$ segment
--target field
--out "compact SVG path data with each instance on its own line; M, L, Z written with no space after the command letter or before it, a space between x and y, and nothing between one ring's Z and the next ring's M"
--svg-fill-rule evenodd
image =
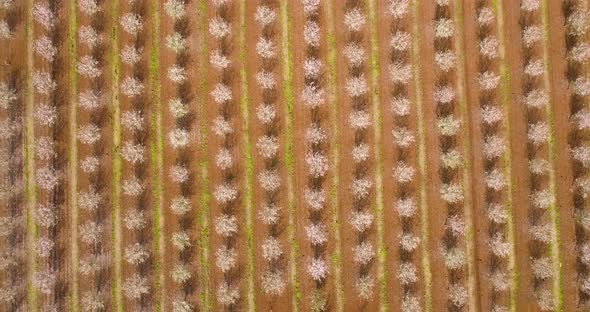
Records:
M404 311L589 311L590 303L590 2L583 0L0 0L0 311Z

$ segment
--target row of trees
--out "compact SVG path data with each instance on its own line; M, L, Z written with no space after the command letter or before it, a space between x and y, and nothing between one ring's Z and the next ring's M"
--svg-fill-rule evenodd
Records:
M193 172L191 163L192 155L191 142L187 139L188 143L180 142L189 137L194 117L191 109L192 89L188 70L191 66L191 59L189 46L185 44L190 38L190 28L184 25L190 25L188 13L188 2L184 0L169 0L164 3L165 19L169 21L172 26L165 40L169 42L177 41L184 43L179 46L167 45L166 52L174 62L168 66L165 72L166 77L175 92L168 97L168 113L174 121L168 127L169 144L172 148L174 157L170 162L166 161L169 178L175 190L171 196L170 209L174 217L170 223L170 227L177 229L170 234L170 245L174 251L170 261L172 263L170 275L176 285L172 292L172 312L189 312L195 310L195 304L192 296L196 288L194 284L196 276L193 263L195 232L192 228L193 194Z
M266 226L267 236L262 240L259 248L266 264L260 275L262 291L271 296L278 296L283 293L287 285L287 276L285 268L285 254L280 235L284 230L281 226L282 215L281 210L281 161L278 153L280 146L280 118L276 115L279 107L275 79L278 71L276 35L278 31L277 11L278 7L277 1L271 0L260 0L254 14L254 19L258 25L260 34L255 47L258 58L259 69L256 75L257 91L261 96L262 103L258 104L256 110L259 127L264 130L257 140L256 146L258 154L263 160L263 164L257 175L258 184L264 195L261 200L258 209L259 218Z
M447 268L448 283L447 302L450 309L462 310L467 303L468 295L466 284L466 271L467 259L465 253L465 244L466 226L464 218L464 201L463 160L460 131L463 126L463 121L460 115L456 96L456 74L457 59L454 40L455 30L452 1L446 0L436 0L434 26L434 48L435 78L434 101L436 105L436 112L440 158L439 171L440 186L439 194L446 207L446 216L444 233L442 237L442 257Z
M8 0L0 3L0 43L7 47L2 62L6 65L0 77L0 205L3 209L0 212L0 245L3 250L0 254L0 270L4 279L0 287L0 301L7 311L17 311L23 309L26 295L26 284L22 277L25 273L25 219L24 181L23 128L23 74L24 70L23 63L18 61L20 52L13 48L25 43L22 39L24 32L22 25L21 6L18 2Z
M410 31L413 20L410 11L413 2L409 0L390 0L387 14L390 18L390 39L388 64L391 87L389 98L393 120L393 127L391 131L391 138L395 151L396 156L393 160L393 178L396 183L396 189L392 200L401 224L399 236L399 266L396 271L398 281L403 291L400 311L409 312L421 311L422 303L416 286L420 279L419 270L416 265L420 260L417 253L421 241L417 227L420 223L420 218L417 207L418 203L415 184L416 164L415 128L411 124L417 117L410 91L414 68L412 60L412 52L413 37Z
M356 267L354 288L358 297L364 300L369 300L373 295L375 279L371 271L371 266L376 253L370 232L372 225L373 215L371 211L372 200L370 195L373 187L372 177L369 171L371 155L368 137L371 133L372 125L372 117L370 110L368 91L366 57L366 51L363 33L366 26L366 10L360 1L347 1L344 7L345 13L342 21L346 34L347 41L341 55L347 62L347 76L345 84L345 91L349 108L348 122L352 129L352 144L351 155L353 162L351 182L349 186L351 199L350 216L350 225L356 236L351 240L355 242L351 249L352 258ZM359 219L366 220L359 226Z
M82 280L87 279L88 283L81 283L81 306L83 311L104 311L109 305L109 251L110 247L107 243L109 235L108 218L110 214L109 203L109 195L110 190L104 178L106 174L103 163L105 154L105 142L110 137L103 134L109 106L105 103L105 98L108 92L105 87L105 58L104 54L106 41L103 37L104 28L104 14L102 4L94 0L86 0L78 2L78 11L82 21L78 34L78 43L79 51L83 51L78 59L77 70L81 87L78 102L79 107L78 118L81 124L77 134L80 146L80 170L79 174L81 184L78 196L80 212L79 238L82 244L81 257L79 264ZM44 37L36 41L39 53L50 54L53 49L46 45L48 39Z
M312 311L322 311L326 308L327 300L323 290L325 282L330 270L329 259L325 253L329 237L328 232L328 227L325 223L327 219L324 209L326 205L327 195L325 183L326 176L330 168L328 157L328 136L323 117L325 110L326 92L323 86L323 70L324 64L321 53L321 37L320 20L322 12L320 0L301 0L305 20L303 25L302 34L304 45L304 60L301 68L304 81L302 89L299 94L299 101L304 109L308 110L310 118L305 125L305 155L304 162L306 167L307 183L306 188L302 191L303 201L307 207L308 217L305 232L311 253L305 260L305 272L314 285L309 306Z
M549 104L549 96L543 78L546 69L544 62L543 35L541 1L537 0L521 0L520 5L520 19L522 43L523 67L522 89L526 111L525 117L527 124L527 151L529 164L529 213L531 241L529 245L529 251L531 259L532 281L536 302L540 310L549 311L554 309L555 303L552 294L552 262L550 253L551 233L552 229L548 210L554 203L553 194L550 187L550 173L552 169L548 157L548 147L550 132L546 110Z
M39 227L36 249L39 260L39 267L32 278L33 285L42 295L41 304L51 310L64 310L68 306L65 294L67 290L66 273L63 245L66 240L63 233L67 226L65 221L66 187L65 174L66 170L65 147L67 140L67 132L65 128L67 101L66 78L64 64L65 47L64 43L65 27L62 4L56 1L35 1L32 14L36 24L34 29L36 56L32 78L34 90L36 137L36 169L35 173L38 205L36 222ZM43 42L48 49L40 49L44 46Z
M122 63L122 73L121 82L119 87L121 112L120 120L122 127L122 144L118 149L123 160L122 171L122 186L123 196L121 201L124 213L123 222L125 229L123 237L123 257L126 266L124 279L122 287L125 298L128 300L125 305L142 311L150 308L152 299L150 295L152 291L151 274L151 266L152 256L150 239L151 235L150 219L151 211L148 186L150 176L148 170L149 159L147 147L149 136L150 104L148 99L147 78L148 58L146 48L147 32L147 2L143 0L127 1L122 7L122 14L119 20L121 39L121 46L120 59Z
M584 1L564 1L563 8L566 24L565 42L567 53L567 68L566 77L570 84L569 106L570 110L570 144L572 160L572 200L576 217L576 229L584 235L576 235L576 243L578 251L578 284L580 303L588 304L590 297L590 276L588 272L590 268L590 242L588 238L589 225L587 221L589 215L587 198L590 193L590 169L590 147L588 143L590 124L590 112L587 106L587 98L590 93L590 88L587 63L590 59L590 45L587 38L587 34L590 26L590 15L587 5Z
M238 180L239 174L238 165L234 158L237 154L236 137L239 135L234 132L234 121L237 107L232 90L234 82L231 72L233 71L232 60L232 19L234 8L232 1L226 0L212 0L212 14L210 18L208 27L210 35L215 42L210 49L210 63L217 72L210 95L217 106L217 116L213 122L212 133L218 136L218 146L215 163L219 172L216 176L213 195L218 207L217 211L213 212L215 233L220 239L221 243L215 251L215 263L217 270L223 277L215 287L218 304L227 308L235 307L241 299L240 287L239 238L239 223L238 218L239 196Z
M490 277L490 291L491 309L495 311L504 311L508 309L510 298L509 291L512 286L512 273L509 268L509 261L507 257L511 254L512 245L507 240L509 229L506 193L508 186L507 179L504 175L505 152L504 154L505 141L502 122L504 118L499 99L498 85L499 85L498 43L494 9L492 1L484 1L479 3L476 9L476 19L479 57L478 62L479 103L482 139L484 143L482 164L485 189L485 194L483 211L487 212L488 221L489 249L488 267L487 271Z

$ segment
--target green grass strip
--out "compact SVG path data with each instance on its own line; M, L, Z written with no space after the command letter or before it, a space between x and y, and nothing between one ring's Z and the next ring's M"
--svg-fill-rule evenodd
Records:
M415 0L413 7L413 12L414 19L412 32L414 37L412 59L415 68L414 73L415 102L417 118L418 150L418 158L420 177L419 192L420 196L421 218L420 222L421 228L421 237L422 269L424 276L424 300L423 304L426 311L433 311L432 300L432 276L430 264L429 233L429 216L426 185L427 179L426 144L425 140L426 132L423 110L423 93L421 77L420 46L420 25L416 21L420 15L419 5L420 6L419 0Z
M380 90L379 83L381 74L380 70L378 37L377 30L378 26L377 21L375 0L365 0L368 6L368 10L371 51L369 59L372 82L372 99L374 126L374 135L375 165L374 169L375 179L375 192L376 190L375 202L376 224L377 228L376 235L378 255L378 262L377 271L379 283L380 310L385 311L389 310L387 299L386 258L386 250L384 242L384 207L383 184L383 178L384 166L383 162L382 135L383 126L382 121Z
M287 192L288 223L287 230L289 241L291 242L290 267L290 272L289 277L293 288L292 307L295 312L299 311L299 302L301 298L299 277L297 273L297 258L299 248L296 233L295 219L296 215L295 209L296 209L294 189L294 161L293 105L294 101L293 88L293 76L292 72L293 58L291 47L289 11L289 4L287 0L281 0L279 9L281 21L281 40L283 92L283 99L285 118L284 134L285 150L284 159L287 176L286 182Z
M152 194L154 201L153 211L154 259L154 287L155 307L156 311L167 311L167 307L164 306L166 295L166 288L162 287L164 282L164 273L162 270L162 265L165 255L165 251L164 234L162 230L164 221L163 208L163 133L161 102L161 91L159 62L160 58L159 43L160 22L159 15L159 0L151 0L151 19L152 27L150 36L152 44L149 65L149 73L151 88L151 114L152 130L151 145L152 167Z
M77 133L77 104L78 75L76 70L77 58L77 49L76 36L78 27L78 23L76 11L77 4L76 0L68 1L68 42L67 40L69 63L69 119L68 170L68 177L69 205L70 211L66 212L70 215L70 263L70 286L69 290L70 302L70 311L79 311L80 306L79 299L78 264L79 259L78 232L78 202L77 198L78 178L77 172L78 162Z
M326 19L327 69L327 88L330 95L330 100L329 104L330 112L331 129L332 133L330 146L333 166L331 168L332 181L329 196L332 207L332 227L334 238L334 250L332 256L332 260L334 284L336 289L336 307L337 311L343 311L344 307L344 295L342 279L342 269L341 242L339 212L339 150L340 146L339 139L339 123L338 116L339 116L336 74L336 53L335 23L333 13L333 8L334 2L331 0L325 2L324 8Z
M119 82L120 68L118 34L118 19L115 17L119 16L119 0L112 0L112 5L110 9L111 14L110 43L110 49L111 105L112 119L111 117L112 135L113 143L111 147L112 167L112 200L111 227L112 257L114 269L112 278L111 293L114 311L124 312L124 303L122 291L122 254L121 256L122 244L121 209L121 188L122 166L122 159L119 152L119 148L121 144L121 117L119 97Z
M208 161L208 144L207 140L208 126L206 118L207 78L207 60L200 64L200 70L197 82L198 90L196 100L196 115L198 119L199 133L202 139L198 141L198 149L200 157L197 165L199 180L198 206L197 217L197 225L199 229L199 271L200 291L199 296L201 311L212 311L212 302L209 291L210 275L210 263L209 259L210 249L209 225L211 196L209 192ZM205 0L199 0L196 4L196 30L197 36L200 40L198 47L197 55L208 55L207 34L207 6Z
M555 310L558 311L563 311L563 292L562 285L563 281L560 251L560 223L557 205L554 203L548 207L550 223L552 228L552 240L549 245L552 261L554 276L552 280L553 283L552 288L553 295L556 300ZM548 45L550 44L549 29L549 15L548 11L547 0L541 2L541 16L543 27L544 36L543 47L543 60L545 67L543 82L548 94L552 94L552 87L550 81L549 74L551 70L551 63L549 57ZM552 164L552 170L549 170L549 187L551 194L556 195L555 167L556 156L555 135L555 129L553 112L551 108L553 104L553 98L551 97L550 102L546 106L547 121L549 126L548 157Z
M512 246L512 250L509 256L508 270L512 280L512 286L510 289L510 312L516 312L516 308L518 283L518 274L515 257L516 253L515 234L513 215L513 200L512 196L515 186L512 180L511 165L512 167L512 152L510 144L507 144L503 159L504 170L506 177L510 177L507 181L509 185L504 195L504 206L507 212L506 224L507 238ZM506 62L505 39L503 31L504 27L503 5L501 0L493 0L493 9L497 17L497 23L499 46L499 50L501 57L499 67L501 80L500 91L500 104L505 117L503 121L503 130L507 137L511 133L510 129L511 127L508 116L509 108L511 104L510 92L510 76L508 66Z
M245 41L246 26L245 1L240 1L239 12L240 29L238 39L240 67L240 88L241 92L240 99L240 111L242 119L242 131L244 166L245 171L244 178L244 191L243 202L246 220L245 227L247 240L246 269L246 274L248 294L248 311L256 311L256 305L255 301L256 293L254 283L255 274L254 261L254 237L252 221L253 213L252 201L253 195L253 161L251 151L252 150L249 132L250 131L249 108L248 85L247 79Z
M26 83L24 95L25 106L24 111L25 132L24 137L25 180L26 217L27 229L26 238L27 250L31 251L34 250L38 232L35 215L37 200L35 175L35 151L34 102L32 81L33 63L33 39L34 27L32 15L33 0L27 0L25 6L25 26L27 51L26 60ZM38 311L38 292L32 285L32 277L38 266L37 260L35 252L27 252L27 310L33 312Z

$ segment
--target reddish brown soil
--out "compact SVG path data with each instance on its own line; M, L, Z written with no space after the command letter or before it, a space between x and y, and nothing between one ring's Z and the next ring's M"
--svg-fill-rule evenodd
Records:
M275 237L279 240L284 254L279 261L279 267L284 273L284 278L287 286L281 295L277 296L268 295L263 292L261 284L261 278L264 272L269 269L269 262L263 258L261 246L263 240L271 234L271 228L258 220L258 213L268 197L258 181L258 174L266 168L266 161L259 156L256 145L257 139L271 131L256 118L256 107L264 101L262 91L255 78L257 72L263 68L262 59L256 52L256 44L263 31L254 19L256 8L259 4L265 4L275 9L279 13L279 1L247 1L246 6L246 40L245 44L246 52L246 67L248 83L248 92L250 120L250 131L251 152L254 166L252 182L253 192L254 268L256 274L254 281L256 296L256 309L263 311L275 311L290 308L293 294L293 286L290 282L290 267L288 262L291 258L290 253L290 247L293 242L288 240L287 223L288 223L287 182L288 178L283 160L284 159L285 135L284 127L285 119L289 117L282 113L284 105L283 100L283 87L280 57L281 45L280 19L278 15L273 25L269 26L272 31L272 40L276 46L277 57L272 68L276 83L274 95L275 101L268 104L273 103L276 110L279 115L274 123L271 132L278 135L280 148L275 158L279 163L276 167L279 171L281 179L281 186L275 196L276 205L281 208L281 217L276 227Z
M400 307L403 296L403 288L398 279L401 251L399 243L399 237L402 233L402 222L394 205L399 196L400 187L391 176L393 168L400 158L401 150L393 143L392 130L400 123L391 111L390 101L394 87L387 73L387 67L392 61L392 51L389 44L393 20L387 13L389 1L385 0L378 0L376 8L378 18L377 23L379 51L379 61L381 72L379 83L381 98L382 128L383 177L384 199L384 244L386 252L386 268L387 302L390 307ZM421 177L419 173L419 167L416 142L413 148L409 148L408 164L416 168L415 178L408 188L415 198L418 205L421 203L419 187ZM413 293L419 298L424 308L424 273L422 269L421 255L421 248L417 248L413 253L412 262L418 270L418 281L415 285ZM419 208L410 225L413 233L420 237L421 214ZM414 103L408 126L417 136L417 108ZM408 11L408 17L401 23L409 33L413 34L413 23L416 18L412 13ZM417 98L412 82L406 88L409 98L415 103ZM413 64L414 70L418 70L417 64ZM421 244L428 243L421 240ZM410 62L412 62L410 53Z
M304 160L307 147L305 136L305 131L311 124L311 117L308 108L299 100L304 84L302 67L305 56L306 45L303 40L303 27L305 20L303 9L299 1L289 2L289 12L291 31L291 46L293 58L293 94L294 98L293 109L294 120L293 125L294 145L294 164L296 199L296 236L298 247L298 255L297 272L299 276L299 291L301 295L300 306L301 312L310 310L310 297L314 294L315 284L307 272L307 263L313 256L313 251L305 233L305 226L309 224L309 209L303 198L303 192L307 184L307 167ZM330 261L334 246L334 238L332 234L332 205L334 204L329 196L322 212L322 221L328 226L329 232L328 243L324 246L322 254L325 259L330 262L330 273L322 284L322 292L327 300L327 309L332 310L337 308L336 291L333 275L335 269ZM325 144L326 155L329 155L331 167L323 181L323 187L327 194L330 194L330 184L333 175L339 171L335 167L329 147L335 144L336 139L330 129L331 120L337 117L330 114L328 105L339 105L331 100L334 95L328 95L328 100L321 113L322 119L322 126L329 135L329 144ZM320 26L322 31L321 46L319 57L324 65L324 71L322 85L328 93L327 83L326 42L325 32L327 28L324 8L320 8Z
M563 311L581 311L589 308L588 305L580 305L576 267L576 261L578 253L576 249L576 240L573 198L571 189L572 185L572 166L563 164L571 164L569 149L570 105L570 94L566 74L567 65L565 41L565 22L564 13L561 1L548 1L549 44L548 49L550 61L550 76L552 96L552 106L554 121L555 154L556 206L558 212L560 240L560 255L562 280L563 304Z
M336 92L338 96L340 135L338 143L341 166L338 170L339 178L339 213L341 240L342 266L347 269L342 271L342 279L344 294L344 310L371 311L377 311L380 304L379 295L379 286L377 273L378 259L376 254L369 266L367 275L373 278L375 282L371 299L364 300L358 296L355 284L360 274L360 266L354 262L354 248L360 243L359 235L350 225L348 221L351 215L355 211L354 200L350 191L351 184L355 177L354 173L358 166L353 160L351 152L355 142L355 130L349 126L349 114L354 111L353 106L353 99L349 97L345 88L347 79L352 77L348 63L343 53L345 46L352 41L351 35L344 24L344 16L347 10L347 5L332 5L335 24L336 52ZM370 194L363 206L363 211L367 211L375 215L375 179L372 168L375 164L374 154L379 152L374 150L373 122L373 126L363 130L362 141L370 146L370 155L366 163L367 167L363 176L373 183ZM371 77L368 64L368 56L370 52L370 38L369 25L365 24L360 34L361 39L360 45L366 50L367 60L362 68L366 81L370 85ZM376 239L376 221L371 228L365 234L365 241L370 242L376 253L378 245ZM364 109L373 119L371 92L369 91L363 97L366 103ZM360 8L366 12L366 8L361 3Z
M145 86L144 91L141 110L145 119L144 130L145 135L142 141L145 147L145 159L142 165L136 171L131 163L122 160L121 185L127 179L137 175L143 183L144 191L139 197L125 195L121 191L121 212L120 219L123 220L128 210L141 207L145 220L153 220L153 210L154 200L152 194L153 183L152 160L150 146L153 136L150 118L154 112L153 91L153 82L149 80L149 61L152 45L152 37L151 33L152 23L149 12L149 2L144 0L143 4L142 19L144 30L141 36L143 40L143 52L140 62L135 66L142 77ZM123 304L125 309L139 308L143 306L147 308L152 307L157 294L155 288L155 277L153 269L158 256L153 248L153 222L149 222L141 231L127 230L122 223L122 251L123 255L122 272L122 284L128 278L139 272L141 266L144 275L148 278L149 293L136 300L123 297ZM126 262L124 258L125 247L140 242L151 252L149 258L140 266L132 265ZM134 109L133 101L137 101L120 94L119 99L120 111L122 113ZM119 28L119 44L120 50L127 44L133 44L133 38ZM121 82L127 77L131 76L134 72L130 66L121 63L119 81ZM131 131L121 128L121 144L134 138ZM121 15L133 10L127 2L121 2L119 10ZM115 151L120 152L121 145Z
M172 19L166 15L162 2L159 10L160 14L160 65L161 107L164 145L163 154L163 197L164 251L165 258L161 268L164 275L163 300L162 310L170 310L175 299L180 297L191 304L195 309L199 309L199 292L208 286L199 284L200 269L199 260L199 248L198 244L200 229L196 217L199 200L198 195L201 189L199 172L197 172L198 164L204 155L199 154L198 144L200 144L198 121L202 117L197 114L198 97L197 89L203 75L203 68L206 58L195 58L201 50L205 34L197 31L199 24L203 22L204 15L200 14L196 16L192 13L197 11L197 1L188 1L185 6L187 12L191 12L187 19L174 23ZM184 58L165 47L165 38L176 30L186 30L187 50L188 57ZM178 126L184 126L190 134L190 142L187 148L175 149L170 145L167 134ZM189 116L177 121L168 109L168 100L177 97L185 99L190 109ZM176 84L169 80L167 76L168 69L171 65L176 64L178 60L182 60L187 71L188 81L181 85ZM183 186L173 181L169 174L171 166L180 163L184 164L190 173L189 181ZM181 195L190 200L193 208L182 217L175 215L170 208L172 200L176 197ZM184 263L190 268L192 277L190 281L182 285L174 282L170 274L176 265ZM187 232L191 240L191 247L187 248L182 254L172 244L170 239L173 233L179 231ZM186 22L186 27L180 26Z
M245 224L246 210L243 196L245 196L244 164L243 143L242 136L244 132L240 109L241 93L239 74L242 65L239 60L238 35L240 31L239 4L234 2L228 6L227 16L231 16L231 33L228 38L231 64L227 76L227 83L232 90L233 100L225 104L228 108L230 121L233 131L229 136L233 146L231 150L234 161L233 170L235 177L233 184L238 188L238 198L233 201L232 215L238 219L238 231L232 240L238 256L236 267L232 271L230 285L240 285L240 300L232 307L238 310L244 310L248 305L248 282L246 278L247 262L247 240ZM217 167L214 160L217 152L223 145L221 138L214 134L209 126L208 133L209 185L212 196L210 206L210 275L210 291L213 310L222 310L223 306L215 299L217 288L224 282L224 275L215 265L215 251L224 244L222 237L215 232L215 219L223 213L219 204L215 199L213 194L216 186L223 183L222 171ZM206 118L207 125L212 125L212 121L219 115L220 105L214 102L210 93L222 77L218 70L209 65L206 74L209 78L205 92L207 117ZM219 43L212 35L208 34L208 47L210 52L219 47ZM207 22L216 15L214 7L211 1L207 1Z

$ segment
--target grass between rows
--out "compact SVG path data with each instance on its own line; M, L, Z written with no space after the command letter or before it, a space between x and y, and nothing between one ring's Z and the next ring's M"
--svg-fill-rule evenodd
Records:
M297 256L299 248L295 232L295 210L296 208L294 190L294 150L293 146L294 142L293 125L293 104L294 100L292 83L293 83L292 69L293 57L290 44L291 40L288 0L281 0L279 5L281 28L281 40L283 91L283 97L284 111L286 116L285 121L284 137L285 147L284 159L287 175L287 193L288 223L287 230L289 241L291 242L290 269L291 270L290 279L293 286L293 300L292 298L293 311L297 312L299 309L299 302L301 298L299 279L297 272Z
M121 142L121 138L120 107L118 91L120 68L118 36L118 26L116 17L119 16L119 0L112 0L112 6L110 10L112 18L109 39L110 37L111 56L110 54L111 102L112 112L111 125L113 133L113 143L111 148L112 166L112 190L111 239L111 243L113 247L113 259L114 273L112 278L111 293L114 311L124 312L122 289L122 257L120 251L122 247L121 206L121 190L122 160L118 152Z
M37 194L34 174L35 170L35 154L34 113L34 104L32 80L33 64L33 38L34 28L32 14L33 0L27 0L25 6L25 32L27 52L26 63L26 84L24 96L25 106L25 138L24 153L25 165L25 196L27 204L26 212L27 234L27 250L34 250L38 233L38 229L35 220L36 200ZM32 277L38 266L37 258L34 252L27 252L27 309L32 312L38 311L38 293L32 285Z
M552 281L553 283L553 295L556 300L556 311L563 311L562 273L560 257L560 238L559 215L557 211L557 204L554 203L548 207L551 226L552 226L552 240L549 246L553 266L553 270L556 274ZM549 29L549 17L547 0L541 1L541 17L544 36L543 47L543 61L545 66L545 70L543 80L548 94L552 94L552 88L549 77L551 69L551 64L549 57L548 45L550 44ZM546 106L546 114L549 127L548 154L550 162L554 164L552 170L549 171L549 187L552 194L556 195L555 168L556 155L555 136L555 129L553 112L551 108L553 103L553 97Z
M164 277L162 269L165 253L164 235L162 230L164 222L163 205L163 139L161 101L160 66L159 36L160 28L159 0L151 0L150 6L152 30L151 37L151 44L149 66L149 76L151 87L151 103L152 108L151 113L152 132L151 141L152 179L153 213L153 231L154 259L154 289L155 299L155 305L156 311L161 311L166 310L165 304L166 292L166 288L162 287L164 282Z
M211 197L209 190L208 165L207 154L207 131L208 127L205 116L206 112L206 103L205 96L207 88L206 62L201 65L201 71L198 77L198 94L203 95L197 97L197 116L201 117L199 125L199 130L200 138L198 148L200 156L198 164L200 183L200 189L198 197L197 227L199 228L199 243L200 249L199 258L200 278L201 284L199 297L200 299L200 306L203 311L210 311L212 308L212 301L210 300L209 287L210 278L209 274L210 270L209 259L210 246L209 227L209 208ZM206 24L207 8L205 0L200 0L196 6L196 14L199 18L196 27L197 34L201 41L199 55L208 55L207 35Z
M506 62L505 39L503 31L504 27L503 5L502 0L493 0L492 5L497 17L497 23L499 46L501 61L499 65L499 73L501 78L500 93L500 103L504 116L509 116L508 112L510 104L510 76L507 63ZM513 213L513 201L512 196L515 186L511 178L508 180L509 186L504 195L505 200L504 203L507 214L506 222L507 228L507 238L510 242L512 246L512 251L509 256L509 269L512 274L512 286L510 290L510 312L516 312L516 300L518 285L518 272L515 257L516 252L515 235ZM507 177L512 177L511 168L512 164L511 157L512 152L510 144L507 144L503 160L504 171ZM503 129L504 133L509 134L511 126L508 118L504 118Z
M333 1L326 1L324 6L326 18L327 29L326 33L327 55L327 82L328 80L327 89L329 90L330 98L329 104L330 110L330 126L332 131L330 148L331 150L333 167L331 168L332 172L332 181L329 193L330 202L332 206L332 229L334 237L334 249L331 257L332 266L334 270L333 274L336 293L336 303L337 311L343 311L344 305L344 299L342 277L342 266L341 245L339 211L339 177L338 172L340 171L339 162L340 137L338 123L339 111L336 75L336 54L335 23L333 12Z
M375 178L375 188L376 192L374 210L376 217L376 234L378 262L377 272L379 284L380 311L388 311L387 292L386 267L386 249L384 243L384 212L383 181L384 163L383 165L382 132L383 126L382 122L381 103L381 92L379 84L381 74L380 69L376 11L375 0L365 0L368 9L370 40L371 51L369 59L372 89L372 103L374 126L374 139L375 166L374 170Z
M254 234L252 224L253 206L252 208L253 192L253 161L251 152L252 148L250 138L250 116L249 112L250 102L248 94L248 86L246 64L246 44L245 40L246 26L246 5L245 1L240 1L239 10L240 31L238 37L240 68L240 110L242 121L242 143L244 160L245 176L243 203L245 209L246 225L245 223L247 241L246 262L246 273L247 282L249 311L256 311L256 294L254 284L255 269L254 266Z
M76 13L77 1L73 0L69 2L68 13L68 38L67 43L68 47L69 67L69 127L68 164L68 181L70 210L69 213L71 218L70 222L70 237L69 237L71 249L70 268L71 281L69 291L70 301L70 311L79 311L80 306L79 301L78 265L79 257L78 234L78 222L79 216L77 195L78 183L78 176L77 172L78 162L77 133L77 101L78 75L76 70L77 50L76 38L78 25L77 12Z
M424 276L424 303L425 311L432 311L432 275L430 265L430 252L428 247L429 237L429 216L426 185L427 177L426 146L425 138L426 127L423 116L423 93L421 76L420 47L420 27L418 23L412 23L412 31L414 39L413 46L412 61L415 67L414 76L414 85L417 120L418 144L418 159L420 175L419 193L420 195L421 218L420 222L421 228L421 237L422 269ZM413 5L412 12L415 19L420 15L420 0L416 0Z

